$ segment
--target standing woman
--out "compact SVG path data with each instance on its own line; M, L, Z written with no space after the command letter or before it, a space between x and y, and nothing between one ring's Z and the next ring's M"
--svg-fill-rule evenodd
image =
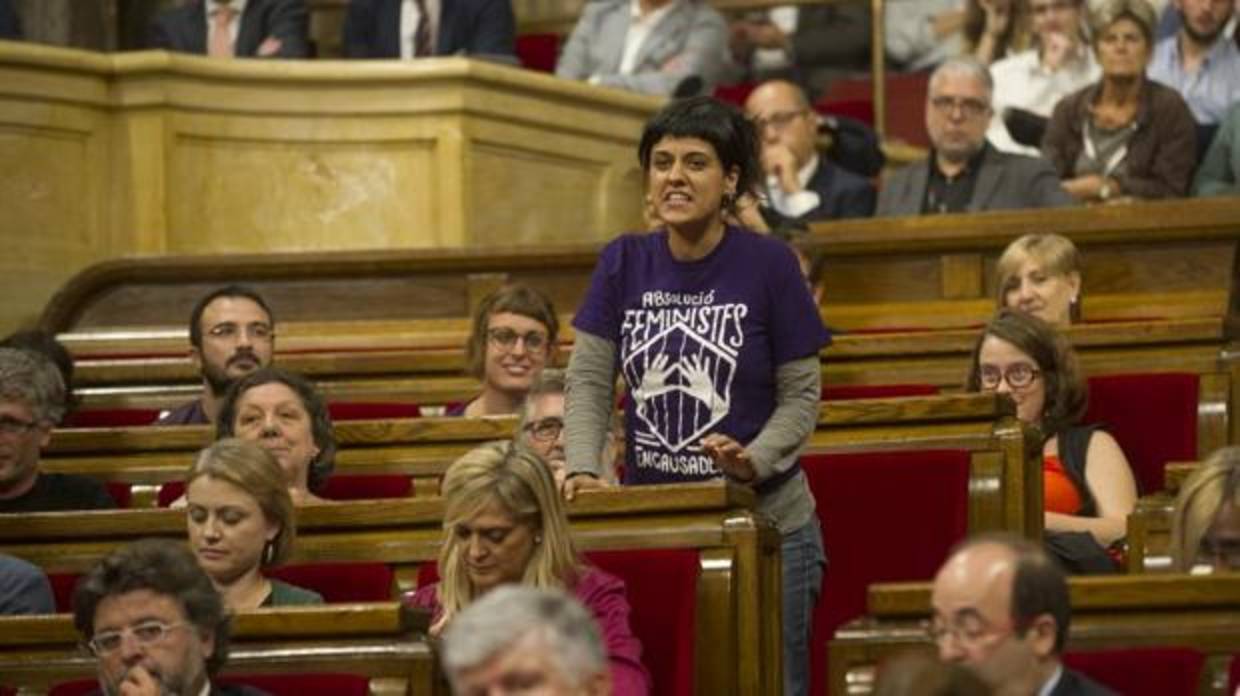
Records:
M627 383L625 485L696 481L722 476L755 489L760 510L774 520L783 536L783 627L785 694L806 694L808 678L808 640L825 561L813 499L797 457L815 427L820 389L819 350L830 341L790 247L779 240L726 224L724 215L734 215L737 197L757 191L762 177L754 128L736 109L708 97L698 97L670 103L645 126L638 151L649 198L662 227L652 232L622 235L603 250L586 297L574 318L575 344L569 367L566 417L567 496L602 484L603 457L617 371Z
M1120 198L1159 198L1187 196L1196 160L1196 126L1189 108L1177 91L1145 77L1152 50L1156 17L1147 0L1107 0L1094 17L1095 51L1103 79L1061 99L1055 108L1042 143L1043 153L1060 175L1064 189L1078 201L1090 203L1108 202Z

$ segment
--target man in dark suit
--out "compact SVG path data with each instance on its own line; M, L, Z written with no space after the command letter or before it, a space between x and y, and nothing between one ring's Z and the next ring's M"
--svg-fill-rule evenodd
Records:
M855 217L869 217L874 211L875 189L867 180L843 169L819 155L816 148L819 118L809 105L801 88L788 81L774 80L762 84L751 93L745 104L746 115L755 123L761 142L761 160L766 177L767 205L783 218L796 223Z
M515 55L515 19L510 0L351 0L343 29L343 49L345 57L360 58L409 58L463 54L494 57Z
M194 0L160 13L151 25L149 44L151 48L223 57L255 57L300 58L309 55L308 34L308 12L305 0Z
M229 618L220 595L185 544L171 539L145 539L111 552L79 582L73 597L74 624L97 659L98 680L105 693L151 696L166 694L225 696L252 696L264 693L250 688L211 684L211 677L224 665L228 655Z
M929 158L898 171L885 182L879 195L877 215L885 216L1067 206L1072 202L1051 165L1043 159L999 152L986 141L985 134L990 121L993 84L988 69L972 58L952 58L935 70L930 79L925 113L926 125L932 148Z
M18 16L11 0L0 0L0 39L4 39L17 40L22 38L22 34L19 16Z
M933 615L928 631L943 661L960 663L972 669L999 694L1014 696L1115 696L1114 692L1063 666L1061 655L1068 633L1071 611L1066 577L1060 567L1037 544L1009 533L977 536L956 549L941 568L934 581L931 600Z

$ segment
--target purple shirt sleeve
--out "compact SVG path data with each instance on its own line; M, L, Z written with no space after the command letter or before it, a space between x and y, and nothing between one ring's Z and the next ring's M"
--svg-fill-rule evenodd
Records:
M650 692L650 675L641 661L642 646L639 640L633 635L629 621L630 609L623 580L595 568L585 568L574 589L574 593L579 601L591 611L600 628L610 664L614 696L644 696Z

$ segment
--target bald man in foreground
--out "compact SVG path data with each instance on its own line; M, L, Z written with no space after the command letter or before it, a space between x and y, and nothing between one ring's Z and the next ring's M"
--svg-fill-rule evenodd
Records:
M928 632L937 645L941 660L967 665L994 689L995 696L1115 696L1114 692L1063 666L1061 658L1070 622L1070 604L1066 579L1061 569L1034 543L1013 535L983 535L966 542L952 554L934 579L932 598L933 618Z

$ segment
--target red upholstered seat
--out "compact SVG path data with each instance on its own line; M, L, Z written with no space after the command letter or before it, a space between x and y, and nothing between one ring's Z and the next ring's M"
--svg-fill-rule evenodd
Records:
M632 630L642 643L642 661L649 671L654 685L653 694L677 695L694 693L694 659L696 639L696 596L700 559L697 550L681 549L643 549L622 551L598 551L585 554L589 562L624 581L631 610L630 621ZM436 563L426 563L419 567L418 586L439 581Z
M324 674L271 675L224 675L217 680L222 683L248 685L267 692L275 696L366 696L369 692L369 680L366 676L328 673ZM98 688L98 682L93 679L81 679L56 685L49 692L49 696L81 696Z
M108 493L114 500L118 508L124 509L130 507L132 500L132 492L130 484L121 482L106 482L105 487Z
M1240 652L1233 655L1231 662L1230 661L1228 687L1226 693L1234 695L1240 687Z
M119 408L115 409L100 409L82 410L71 413L62 426L69 428L98 428L143 426L152 424L158 419L160 411L156 409Z
M554 33L518 34L515 44L515 52L523 67L534 70L550 73L554 73L559 51L560 36Z
M1160 373L1098 376L1089 379L1089 408L1082 422L1103 424L1121 446L1132 468L1142 495L1160 491L1164 486L1163 466L1169 461L1189 461L1197 459L1197 412L1199 396L1199 379L1195 373Z
M887 132L889 138L895 138L913 145L928 147L929 143L924 124L925 101L928 89L928 73L899 74L888 72L886 76L886 92ZM869 113L873 115L873 84L869 77L834 80L827 92L813 107L820 112L848 115L862 120L866 112L865 104L869 104ZM873 124L872 117L867 123Z
M268 576L321 594L327 603L392 601L396 596L394 588L394 573L390 567L381 562L347 562L342 563L298 564L273 568L266 571Z
M1122 694L1156 694L1160 696L1195 696L1198 692L1198 685L1205 658L1204 653L1186 648L1144 648L1116 649L1086 652L1068 652L1063 659L1067 666L1080 672Z
M322 492L322 496L331 500L365 500L410 497L414 491L412 479L408 476L392 474L381 474L365 475L360 474L330 477ZM160 507L167 507L183 495L185 491L184 481L172 481L162 485L157 496L157 502Z
M866 589L870 583L930 579L949 551L967 533L969 452L953 450L814 455L802 457L802 464L815 498L828 558L826 577L816 612L811 642L812 676L811 693L826 693L826 644L840 625L865 613Z
M742 82L731 85L724 85L716 86L713 93L714 98L739 107L743 106L749 95L758 85L754 82Z
M50 573L48 577L51 587L57 613L68 613L72 611L72 595L80 575L76 573Z
M891 384L889 385L841 385L823 386L822 397L825 400L841 400L938 395L940 390L937 386L926 384Z
M373 420L403 418L414 418L422 416L421 409L417 404L409 403L383 402L333 402L327 406L332 421Z

